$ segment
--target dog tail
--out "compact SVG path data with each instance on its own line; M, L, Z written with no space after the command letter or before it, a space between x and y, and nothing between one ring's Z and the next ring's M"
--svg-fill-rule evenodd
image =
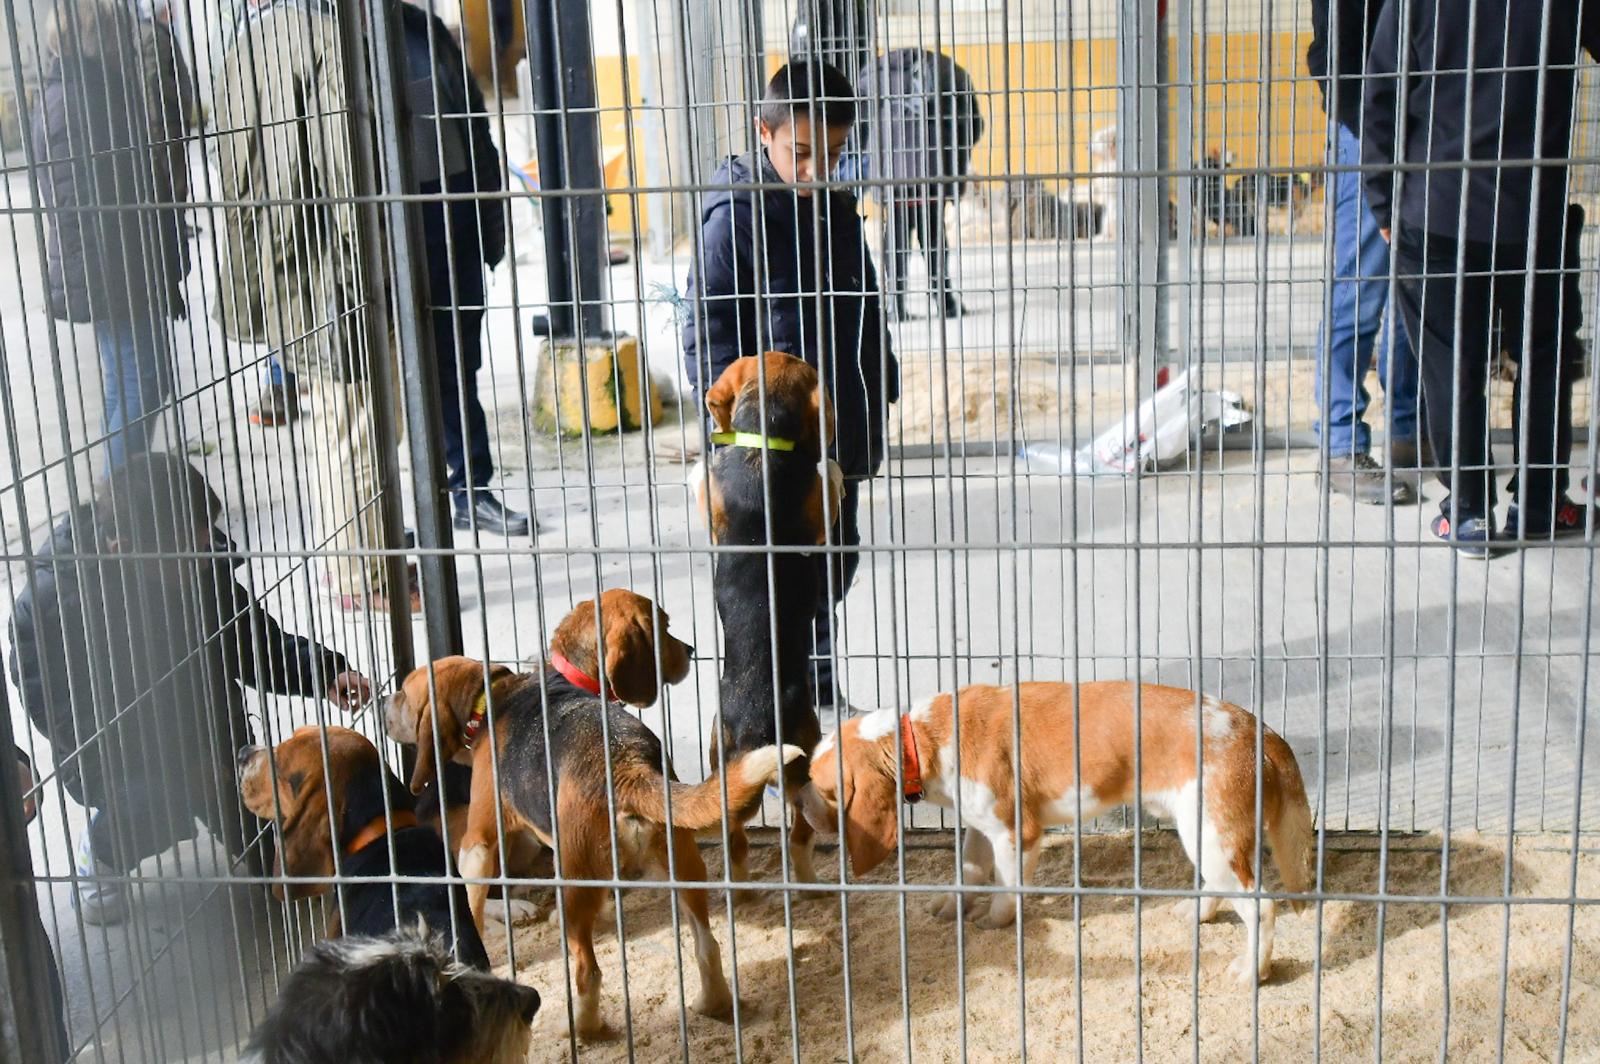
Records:
M1314 821L1297 761L1288 743L1274 732L1266 731L1262 739L1267 778L1264 782L1272 785L1277 795L1275 814L1268 818L1267 831L1273 854L1285 891L1289 893L1303 893L1309 889L1312 881L1315 836ZM1309 904L1302 900L1292 900L1287 903L1296 912L1303 911Z
M637 772L618 783L620 802L631 813L654 823L695 831L708 830L723 821L722 776L714 775L693 786L664 779L657 770ZM757 749L726 765L727 809L737 812L758 802L762 792L784 766L805 754L800 747L771 745ZM665 794L669 789L671 798L670 817Z

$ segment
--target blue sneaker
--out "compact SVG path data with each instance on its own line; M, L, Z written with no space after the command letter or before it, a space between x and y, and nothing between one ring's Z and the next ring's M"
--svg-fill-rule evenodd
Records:
M1583 506L1568 499L1562 499L1557 506L1549 527L1541 530L1530 530L1525 533L1521 530L1519 509L1516 503L1512 503L1508 509L1501 539L1514 539L1582 538L1585 534L1591 513L1596 531L1600 537L1600 508Z
M1430 527L1435 536L1449 543L1465 556L1487 560L1501 551L1496 548L1492 519L1487 517L1465 518L1453 529L1448 515L1440 514L1433 519Z

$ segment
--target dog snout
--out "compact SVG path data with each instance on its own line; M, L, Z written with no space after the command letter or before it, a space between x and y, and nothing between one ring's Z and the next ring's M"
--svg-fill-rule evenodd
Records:
M239 748L236 757L236 761L238 768L242 771L247 768L252 760L261 749L261 747L254 745L244 745Z

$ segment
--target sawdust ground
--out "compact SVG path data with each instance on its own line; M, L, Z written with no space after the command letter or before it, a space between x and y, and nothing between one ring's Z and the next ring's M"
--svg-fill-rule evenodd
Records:
M1198 988L1195 984L1193 927L1172 899L1147 899L1138 919L1130 897L1085 897L1076 916L1073 897L1028 900L1022 930L1027 1047L1035 1059L1131 1060L1139 1037L1148 1060L1191 1059L1197 1032L1204 1059L1238 1058L1258 1046L1262 1060L1307 1060L1317 1039L1327 1060L1373 1059L1381 959L1383 1056L1387 1059L1434 1059L1444 1028L1447 976L1451 1057L1493 1056L1498 1043L1507 906L1452 904L1443 923L1439 904L1386 905L1380 953L1376 905L1332 900L1321 908L1321 973L1314 968L1320 934L1316 909L1279 918L1273 977L1256 997L1230 980L1225 968L1243 947L1243 927L1230 911L1199 929ZM845 994L840 903L836 893L797 902L793 911L793 1007L797 1015L801 1060L900 1060L909 1046L916 1060L959 1060L963 1025L968 1060L995 1061L1019 1058L1018 936L1015 929L985 931L964 925L965 985L954 926L928 914L929 895L907 894L904 968L897 894L854 897L849 905L850 1001ZM734 1060L735 1026L687 1012L687 1047L680 1032L679 1000L692 1001L698 986L690 937L674 950L665 895L637 890L624 897L634 1059ZM1556 1058L1569 907L1539 904L1511 906L1504 1051L1509 1061ZM792 1059L788 941L782 906L770 896L735 909L743 1058L754 1061ZM545 995L530 1061L566 1060L564 969L559 931L549 923L528 923L514 929L520 977ZM1566 1050L1569 1060L1600 1060L1600 914L1593 905L1576 909ZM1511 867L1511 896L1524 899L1571 896L1569 836L1519 837ZM1503 896L1506 840L1458 835L1450 849L1449 892L1474 897ZM1379 886L1379 843L1371 836L1331 836L1323 870L1328 892L1370 892ZM1440 840L1437 836L1391 839L1387 868L1390 893L1428 895L1440 891ZM1084 884L1104 888L1132 883L1132 837L1085 836L1081 855ZM1173 832L1145 834L1143 880L1150 887L1187 889L1192 872ZM948 883L953 876L952 836L915 834L907 852L907 882ZM604 977L603 1016L620 1029L624 1018L623 982L614 917L609 910L596 944ZM1039 865L1040 884L1072 883L1073 842L1053 837ZM1600 857L1591 851L1578 857L1577 898L1600 897ZM722 894L713 894L713 924L731 981L733 944ZM578 1046L581 1060L627 1060L625 1041ZM505 932L492 922L486 939L496 964L506 964ZM776 865L772 837L758 838L755 861ZM819 851L818 875L837 878L835 856ZM1134 966L1136 925L1143 959L1142 974ZM721 868L720 852L711 847L707 866Z

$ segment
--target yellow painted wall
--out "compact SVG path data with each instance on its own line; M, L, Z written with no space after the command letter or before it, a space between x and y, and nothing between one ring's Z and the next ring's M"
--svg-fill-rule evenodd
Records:
M973 171L984 176L1087 172L1090 137L1097 129L1116 120L1117 46L1115 39L1081 39L1061 42L1030 42L1011 46L957 45L949 51L970 73L982 98L988 130L973 152ZM1194 58L1194 153L1197 158L1214 149L1231 152L1235 166L1309 167L1323 161L1325 128L1318 89L1305 73L1303 58L1309 34L1275 33L1265 56L1259 33L1216 33L1197 40ZM621 56L596 57L603 142L611 185L645 184L643 158L634 159L635 181L629 182L625 129L630 116L635 122L635 151L645 150L637 111L624 110ZM633 208L627 195L612 195L610 229L616 238L630 234ZM632 106L641 102L638 57L628 57ZM1178 93L1169 114L1171 136L1178 136ZM1268 89L1265 125L1260 120L1263 85ZM1169 70L1177 76L1176 43L1172 44ZM775 70L783 56L769 54L766 66ZM645 223L643 196L639 197L642 227ZM1005 135L1007 113L1011 123L1009 139Z

